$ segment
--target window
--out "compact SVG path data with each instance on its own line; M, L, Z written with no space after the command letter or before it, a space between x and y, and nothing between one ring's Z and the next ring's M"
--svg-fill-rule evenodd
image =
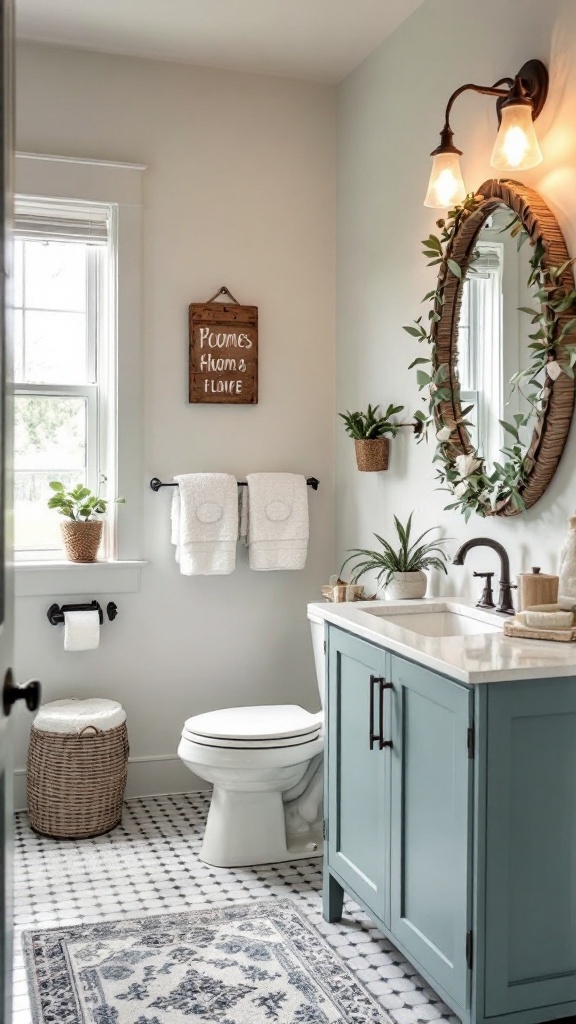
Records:
M140 588L144 490L142 363L142 207L143 165L17 153L15 163L17 275L18 358L14 386L18 417L16 473L18 547L15 578L15 596L93 595L136 591ZM108 497L125 496L126 505L110 505L106 519L106 547L100 550L98 563L84 566L64 561L59 536L59 516L45 508L47 481L55 476L80 479L97 488L99 473L106 474Z
M461 312L458 329L459 369L462 405L473 404L474 410L469 414L474 427L470 431L472 442L486 461L489 468L498 457L503 441L503 433L498 423L501 417L503 388L501 348L502 326L502 297L503 245L497 242L478 242L476 247L478 254L473 266L473 273L467 275L462 292Z
M97 491L101 474L108 476L107 449L111 437L108 420L109 392L115 388L110 372L115 336L109 312L115 305L112 290L114 258L113 208L107 205L18 198L15 205L14 331L15 452L14 465L14 542L16 558L39 560L62 558L58 515L47 508L50 480L62 480L66 486L81 483ZM101 554L108 555L111 541L106 537Z

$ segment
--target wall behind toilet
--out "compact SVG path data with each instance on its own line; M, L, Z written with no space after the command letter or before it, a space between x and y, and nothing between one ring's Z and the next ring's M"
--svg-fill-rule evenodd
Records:
M429 153L437 144L448 96L463 83L491 84L503 76L514 75L526 60L539 57L550 68L550 94L536 127L545 161L537 169L516 176L541 192L557 216L571 255L576 256L576 8L574 0L487 0L480 5L470 0L428 0L339 87L337 135L337 409L366 407L367 402L404 403L408 413L423 407L409 363L424 352L401 328L425 311L420 299L434 284L434 268L426 268L420 242L433 230L440 213L422 206L431 164ZM544 571L555 571L558 550L566 530L566 517L576 509L576 427L574 422L560 466L546 494L530 511L512 519L482 520L474 515L467 526L460 514L444 511L449 495L436 489L432 446L418 445L407 430L391 443L390 471L380 474L357 473L351 443L340 428L337 432L337 551L340 556L351 546L372 546L374 531L391 537L393 512L405 519L414 508L416 529L440 524L452 551L468 536L489 536L502 542L509 551L514 574L540 564ZM493 100L467 92L456 101L451 120L457 146L464 151L463 172L469 191L496 174L488 165L498 124ZM479 580L472 580L472 569L499 570L497 557L485 549L472 552L463 568L450 568L448 580L433 578L431 591L479 597Z
M127 709L132 758L129 793L175 792L196 787L174 754L184 719L209 709L239 704L294 702L316 710L318 698L305 606L333 570L334 150L334 89L317 84L27 44L17 47L17 148L23 151L148 164L144 179L144 437L144 569L140 593L105 596L118 602L119 617L103 627L99 650L83 654L63 654L62 629L49 626L45 615L52 598L27 597L17 599L15 667L20 680L36 674L42 679L45 700L96 695L119 699ZM146 484L153 475L167 480L178 471L230 471L240 479L255 470L284 470L318 476L321 490L310 493L311 537L307 566L303 572L251 573L241 550L233 576L187 578L179 577L169 539L170 491L154 494ZM188 405L187 399L187 304L206 300L225 282L241 302L257 304L260 317L260 400L257 407ZM22 806L28 718L20 713L16 739L17 797Z

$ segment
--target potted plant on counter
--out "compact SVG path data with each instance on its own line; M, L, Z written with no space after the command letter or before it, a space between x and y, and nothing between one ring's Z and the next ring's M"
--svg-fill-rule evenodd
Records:
M95 562L102 535L103 521L98 517L106 513L109 501L100 495L100 486L106 482L106 477L101 474L99 490L96 494L82 484L78 484L74 488L67 490L61 481L52 481L48 484L54 493L48 501L48 507L56 509L66 520L60 524L66 556L71 562ZM113 501L119 504L125 502L125 498L118 498Z
M373 407L369 404L366 412L349 412L337 414L344 420L346 433L354 439L357 465L359 470L371 472L384 470L388 469L389 451L389 440L386 435L395 436L401 426L392 422L391 417L402 411L404 407L390 404L384 414L380 414L379 404Z
M438 569L447 574L446 562L447 556L442 547L446 539L423 542L423 538L438 527L430 527L411 543L412 516L411 512L405 527L395 515L394 522L400 546L396 550L388 541L378 535L374 534L382 550L353 549L343 564L341 572L348 563L353 562L357 563L352 567L351 583L356 583L363 574L371 570L377 570L377 583L381 583L383 578L387 596L392 600L424 598L427 586L426 569Z

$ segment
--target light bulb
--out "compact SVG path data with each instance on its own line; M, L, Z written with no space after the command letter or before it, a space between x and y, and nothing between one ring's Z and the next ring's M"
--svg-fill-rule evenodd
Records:
M490 162L494 168L505 171L516 170L524 170L537 166L543 159L534 127L531 104L525 103L513 104L504 104L501 110L502 121L496 139Z
M433 157L433 163L427 193L424 203L426 207L445 210L461 203L466 198L466 191L461 171L458 151L436 153Z

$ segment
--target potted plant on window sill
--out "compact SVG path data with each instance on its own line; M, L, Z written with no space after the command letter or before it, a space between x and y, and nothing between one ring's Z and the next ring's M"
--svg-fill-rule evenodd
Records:
M400 545L396 551L390 543L378 535L373 534L383 550L352 549L349 556L342 565L341 573L346 565L355 560L350 581L355 584L363 574L371 570L378 570L377 581L380 585L383 577L387 596L391 600L414 599L424 598L427 587L427 578L424 569L438 569L447 574L446 562L447 556L441 546L448 539L441 539L422 543L424 537L438 527L432 527L423 532L414 542L410 544L413 512L404 526L395 515L394 521Z
M68 491L61 481L52 481L48 484L54 493L48 501L48 507L56 509L65 520L61 525L62 538L67 558L72 562L83 563L95 562L102 537L103 520L97 517L106 514L109 501L101 496L99 492L95 494L88 488L80 484ZM113 503L125 503L125 498L116 498ZM100 479L100 486L107 481L103 474Z
M373 407L369 404L366 412L349 412L337 414L344 420L346 433L354 439L357 466L360 471L369 472L377 472L387 470L389 459L389 438L385 435L396 436L401 425L391 422L390 417L402 411L404 407L390 404L383 416L379 412L379 405Z

